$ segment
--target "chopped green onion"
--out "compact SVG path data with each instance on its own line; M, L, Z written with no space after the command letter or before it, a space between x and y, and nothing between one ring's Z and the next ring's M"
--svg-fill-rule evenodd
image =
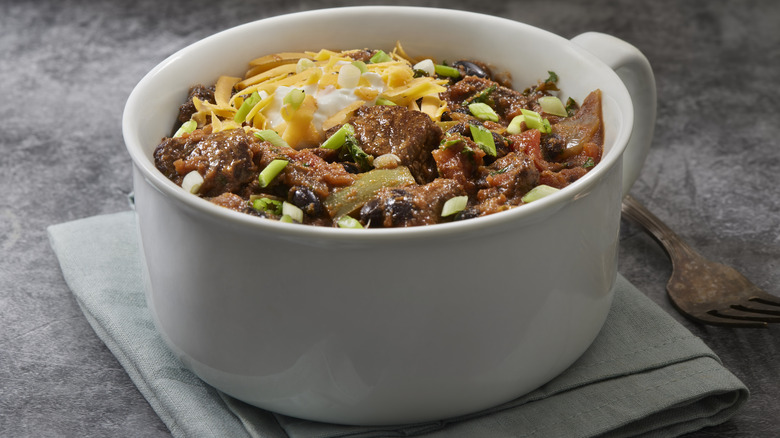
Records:
M368 71L367 67L365 63L361 61L353 61L352 64L353 65L359 69L361 73L367 73Z
M521 198L522 202L527 203L537 200L550 195L561 190L547 185L542 184L534 187Z
M353 126L348 123L342 125L338 130L322 143L321 146L323 148L335 150L341 148L346 141L348 135L354 135L355 131Z
M262 100L258 92L253 92L249 97L244 100L242 104L239 108L234 117L234 121L237 123L242 123L245 121L246 117L253 107Z
M518 134L522 132L522 123L525 122L525 118L522 114L514 117L506 129L507 134Z
M183 179L181 187L190 193L197 194L200 188L204 181L204 178L200 175L198 171L194 170L188 173Z
M529 110L521 109L522 114L525 116L525 120L526 126L530 129L538 129L542 133L551 133L551 126L548 120L541 117L539 113Z
M413 66L413 70L418 71L422 71L427 76L434 76L436 72L434 62L430 59L424 59Z
M362 74L359 68L352 64L344 64L339 70L338 78L337 80L339 87L344 88L355 88L359 83Z
M468 105L468 108L472 115L482 120L487 120L497 122L499 118L496 112L490 106L485 103L473 103Z
M397 105L396 103L386 98L380 97L376 100L375 104L378 105L382 105L393 106Z
M286 148L290 146L281 138L278 133L272 130L268 129L254 133L254 135L258 138L262 140L270 142L274 146L278 148Z
M198 123L193 120L187 120L189 121L183 123L176 132L173 137L174 138L180 137L181 136L185 133L190 133L196 129L197 128L197 124Z
M489 155L492 156L496 156L497 154L496 148L492 132L485 128L477 125L469 125L472 137L475 143Z
M543 112L554 115L567 118L568 114L565 107L559 98L554 96L544 96L537 99L540 105Z
M289 105L293 110L297 110L305 98L305 92L300 89L294 88L284 97L283 102L285 105Z
M313 61L307 58L300 58L296 66L296 73L300 73L303 71L313 67L316 65Z
M442 209L441 216L446 217L452 215L461 211L465 209L468 201L468 196L456 196L447 200L444 204Z
M299 223L303 223L303 217L304 213L303 210L293 204L284 201L282 204L282 217L286 216L290 218L294 221Z
M294 223L294 219L291 216L287 215L283 215L279 220L279 222L288 223Z
M252 207L256 210L269 213L276 215L282 215L282 202L280 201L265 197L261 197L253 200L252 203Z
M435 73L440 76L456 78L460 77L460 71L456 68L444 65L436 64L435 67Z
M258 177L258 180L261 187L267 187L271 182L282 170L288 163L288 161L283 159L274 159L261 171Z
M370 59L371 64L372 63L379 63L388 62L392 61L392 58L385 52L381 50L378 50Z
M356 219L348 215L343 215L338 219L336 223L339 228L343 228L362 229L363 227L361 223Z

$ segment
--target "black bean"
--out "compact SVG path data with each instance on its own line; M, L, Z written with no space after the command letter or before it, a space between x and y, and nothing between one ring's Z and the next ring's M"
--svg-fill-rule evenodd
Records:
M361 222L372 228L383 227L384 212L380 205L378 198L373 198L364 204L360 211L360 218Z
M473 62L469 61L462 60L453 63L452 66L458 68L464 76L476 76L482 78L489 78L490 76L489 72L488 72L480 66Z
M323 210L323 206L321 201L317 195L310 189L305 187L296 187L291 188L291 203L302 209L304 213L310 216L319 216Z

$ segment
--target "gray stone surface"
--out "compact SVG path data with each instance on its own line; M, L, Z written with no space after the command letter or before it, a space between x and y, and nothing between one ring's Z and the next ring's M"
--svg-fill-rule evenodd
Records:
M369 1L231 1L175 0L169 1L3 0L0 16L0 312L0 437L74 436L85 437L123 436L162 437L169 433L107 349L92 332L64 282L45 235L46 225L129 208L125 197L131 189L130 160L124 149L120 121L125 99L143 74L174 51L218 30L279 13L331 6L376 3ZM588 30L610 33L634 44L649 57L657 77L659 105L655 142L642 174L631 192L704 254L734 266L766 290L780 296L780 42L780 3L775 1L673 1L594 0L587 2L560 0L501 2L454 0L399 3L466 9L509 17L571 37ZM675 314L665 296L664 285L672 269L664 253L650 238L626 222L621 233L620 272L707 343L752 391L751 399L738 415L725 424L693 433L693 437L775 437L780 428L780 324L761 331L701 327Z

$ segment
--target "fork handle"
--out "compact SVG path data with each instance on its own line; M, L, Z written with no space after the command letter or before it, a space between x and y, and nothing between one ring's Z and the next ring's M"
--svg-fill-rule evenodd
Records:
M663 246L671 260L673 266L677 264L685 258L689 259L692 258L700 257L698 253L677 235L676 233L638 201L629 195L627 195L623 198L622 207L622 214L628 219L639 224L656 240Z

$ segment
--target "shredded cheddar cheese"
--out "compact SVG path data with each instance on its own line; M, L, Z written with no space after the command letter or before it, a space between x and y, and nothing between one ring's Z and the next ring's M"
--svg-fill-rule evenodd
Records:
M361 106L375 104L380 100L423 112L436 121L440 121L442 115L447 109L446 103L439 98L439 93L445 91L446 80L430 76L416 76L412 61L397 43L388 61L368 64L358 63L361 72L350 66L351 74L360 73L359 79L342 77L341 84L351 84L346 87L339 85L340 72L343 66L356 63L349 55L353 50L339 52L323 49L317 52L285 52L268 55L250 61L244 78L220 76L215 85L215 104L194 98L193 102L196 111L191 118L202 128L210 124L213 132L241 127L249 131L273 129L291 146L299 148L315 145L324 140L325 131L346 121ZM293 89L304 91L305 97L296 108L283 104L284 97ZM254 104L248 112L244 109L239 117L235 115L252 93L259 93L260 99L254 98L247 105Z

